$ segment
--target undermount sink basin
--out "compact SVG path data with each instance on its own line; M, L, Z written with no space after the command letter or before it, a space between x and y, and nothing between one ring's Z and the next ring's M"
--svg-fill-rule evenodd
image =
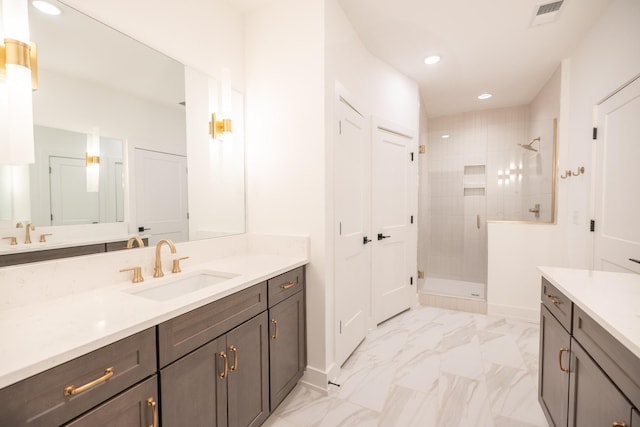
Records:
M161 284L156 285L149 283L138 288L126 290L126 292L135 295L149 299L159 301L166 301L183 295L219 284L237 276L235 274L216 272L206 272L189 276L163 280Z

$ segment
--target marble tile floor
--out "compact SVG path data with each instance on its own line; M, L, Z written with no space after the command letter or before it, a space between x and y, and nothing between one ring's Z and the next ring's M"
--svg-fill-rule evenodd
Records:
M548 427L537 400L537 377L539 328L537 324L515 321L499 317L446 310L432 307L418 306L382 324L370 334L343 366L340 375L336 380L340 387L330 386L328 396L299 384L266 422L266 427L366 427L370 426L409 427Z

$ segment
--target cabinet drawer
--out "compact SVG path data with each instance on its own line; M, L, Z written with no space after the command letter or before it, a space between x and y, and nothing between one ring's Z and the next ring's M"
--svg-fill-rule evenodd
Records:
M66 425L67 427L158 427L159 419L159 414L157 380L157 376L154 376L99 406L81 417Z
M223 334L240 324L267 309L267 302L266 281L192 311L158 325L159 365L163 367Z
M269 307L271 307L287 298L288 297L303 289L304 281L304 267L299 267L295 269L268 280L268 291Z
M580 308L580 307L574 306L573 322L574 328L573 333L574 337L597 363L608 376L636 407L640 407L640 359L636 356L621 343L611 335L600 325L589 316Z
M16 427L21 426L58 426L105 401L130 386L155 373L156 369L155 329L151 328L87 354L20 382L0 390L0 425ZM107 373L108 368L112 368L112 375Z
M570 299L544 278L542 278L541 295L541 301L549 310L570 334L572 331L572 312L573 304Z

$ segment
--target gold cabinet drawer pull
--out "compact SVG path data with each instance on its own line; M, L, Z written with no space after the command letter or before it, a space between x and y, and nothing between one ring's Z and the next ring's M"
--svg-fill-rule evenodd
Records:
M562 303L561 302L556 296L552 294L548 294L547 297L551 300L554 305L558 305Z
M558 356L559 367L561 371L565 373L569 373L569 369L563 368L562 363L562 355L564 352L568 352L570 351L569 348L563 347L561 347Z
M628 425L624 422L613 422L612 427L628 427Z
M147 405L152 408L153 416L153 423L148 427L158 427L158 409L157 404L154 399L155 398L151 397L147 399Z
M230 346L230 351L233 352L234 356L234 359L233 364L230 368L231 371L233 371L237 370L238 366L238 353L237 348L233 345Z
M103 376L84 385L79 387L76 387L72 385L65 388L64 393L65 396L71 396L76 395L96 386L97 385L104 382L110 378L114 375L114 371L113 367L110 367L105 370L105 372Z
M228 373L228 360L227 355L223 352L219 352L218 354L224 361L224 371L219 374L219 378L222 379L226 378Z
M291 281L287 282L289 283L281 284L280 287L285 290L290 288L296 285L295 284L293 281Z
M274 319L271 320L271 321L274 326L274 334L270 337L274 340L277 340L278 338L278 321Z

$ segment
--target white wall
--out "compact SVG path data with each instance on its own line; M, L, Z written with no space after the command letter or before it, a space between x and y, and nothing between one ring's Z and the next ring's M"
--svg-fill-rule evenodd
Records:
M257 233L302 234L310 236L310 264L307 269L307 294L308 374L321 387L327 387L322 379L324 371L332 356L328 348L327 302L325 261L327 257L325 242L326 223L325 212L325 140L324 19L323 0L276 0L246 15L246 90L245 109L247 124L247 183L248 231Z
M584 166L587 174L567 180L558 180L558 220L555 226L511 224L489 224L489 286L488 297L490 313L501 313L538 320L540 275L534 267L538 265L554 265L578 268L592 268L593 236L587 229L592 215L592 134L594 106L602 99L640 72L640 53L637 42L640 38L640 2L628 0L614 0L584 39L562 65L562 90L559 130L559 157L558 162L560 171Z
M566 139L567 149L566 157L561 160L561 169L575 169L580 166L584 166L586 171L585 175L568 180L560 185L566 187L565 198L559 202L566 204L566 212L567 234L563 237L569 244L567 251L567 266L579 268L591 268L593 260L593 235L588 230L593 213L592 200L592 133L594 105L635 76L640 72L640 50L637 45L640 38L640 2L633 0L614 0L583 41L568 59L568 87L567 112L561 116L567 131Z

